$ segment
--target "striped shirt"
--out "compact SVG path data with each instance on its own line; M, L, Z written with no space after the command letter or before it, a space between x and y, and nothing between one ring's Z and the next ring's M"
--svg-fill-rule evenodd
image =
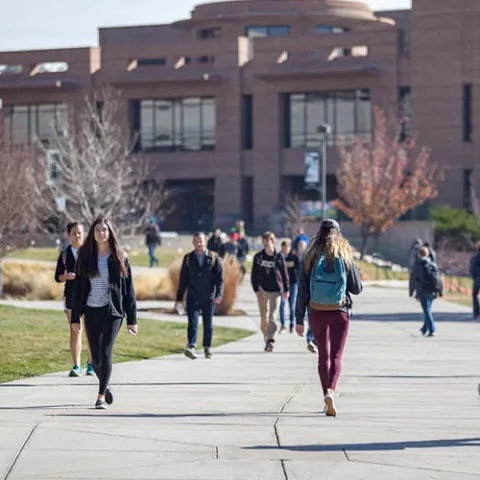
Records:
M91 289L87 301L87 306L96 308L103 307L109 304L109 282L108 259L110 254L105 255L98 255L98 266L99 276L90 279Z

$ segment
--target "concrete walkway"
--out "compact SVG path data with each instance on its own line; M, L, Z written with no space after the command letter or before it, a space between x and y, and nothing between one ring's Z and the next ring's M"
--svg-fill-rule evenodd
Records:
M480 477L480 398L476 389L480 374L480 324L471 322L469 309L438 301L438 337L427 339L420 336L418 306L403 290L368 287L357 304L346 352L338 399L339 416L335 419L324 418L314 355L307 352L304 340L289 334L280 337L274 354L264 354L260 334L216 350L214 359L193 361L177 356L114 366L113 383L116 404L106 411L92 410L96 389L92 378L68 379L65 372L0 385L0 478L9 480L90 479L167 480L296 480L319 479L459 480ZM239 307L251 314L256 314L254 297L245 288Z

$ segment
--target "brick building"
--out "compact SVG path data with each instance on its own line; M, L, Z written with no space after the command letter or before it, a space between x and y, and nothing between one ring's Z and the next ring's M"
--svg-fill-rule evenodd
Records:
M400 105L407 117L406 133L413 129L433 151L433 155L446 169L447 181L441 185L440 201L459 207L466 206L475 182L476 139L473 134L474 118L480 118L480 100L472 93L480 80L480 36L474 26L480 24L480 3L476 0L413 0L412 10L374 13L363 3L338 0L244 0L197 5L190 18L172 24L99 29L99 47L0 53L0 91L6 135L16 142L32 141L34 137L48 138L51 119L98 85L111 83L123 91L132 130L140 132L139 148L157 163L158 176L179 193L177 210L167 219L167 228L189 230L214 224L229 225L238 217L244 217L249 224L261 229L277 209L282 192L290 191L306 199L315 199L318 192L304 189L304 151L320 147L319 124L328 123L333 129L329 144L327 190L328 199L335 199L337 159L334 143L351 141L353 135L368 135L371 129L371 105L376 104L395 114Z

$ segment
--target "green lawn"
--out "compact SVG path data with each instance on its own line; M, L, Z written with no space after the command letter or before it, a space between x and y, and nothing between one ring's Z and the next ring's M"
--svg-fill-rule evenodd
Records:
M18 250L13 252L8 255L9 258L28 260L57 261L60 252L54 248L28 248L30 249ZM156 255L158 257L161 267L167 267L175 260L181 256L176 249L161 248L157 248ZM131 253L129 257L132 266L149 266L149 258L146 250L142 250L137 253L139 254Z
M408 280L409 276L408 272L394 272L388 269L383 268L379 268L374 265L361 260L355 262L360 271L367 276L368 281L379 280Z
M69 346L69 331L65 316L62 312L29 310L0 306L0 350L1 354L0 371L0 383L32 376L61 371L67 371L72 367ZM164 322L139 319L139 334L133 338L123 326L114 349L114 362L122 362L145 359L183 352L186 341L186 325L180 323ZM238 329L215 327L214 347L249 336L251 332ZM87 356L86 350L82 357L82 365L86 364Z

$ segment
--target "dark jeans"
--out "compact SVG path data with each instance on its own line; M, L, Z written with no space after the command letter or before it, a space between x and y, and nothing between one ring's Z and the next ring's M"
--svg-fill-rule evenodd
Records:
M424 324L422 328L422 332L431 334L435 333L435 325L434 318L432 312L432 304L436 297L434 294L420 294L419 298L424 314L425 319Z
M480 278L476 278L474 281L473 288L473 304L474 316L476 317L480 316L480 304L478 298L480 291Z
M318 349L318 371L321 382L324 395L326 394L328 389L336 390L337 383L341 373L342 357L348 334L349 328L349 317L346 312L336 311L312 311L310 314L310 324Z
M150 267L152 267L155 265L159 266L159 262L156 256L155 257L155 252L157 245L156 243L152 244L149 244L148 247L148 254L150 258Z
M215 304L212 299L205 302L201 302L187 297L187 302L186 307L188 319L188 346L195 348L197 343L198 323L200 312L202 312L203 328L203 348L210 348L212 343L213 333L213 316L215 309Z
M108 314L109 306L99 308L87 307L85 315L85 327L88 341L91 349L92 363L95 372L99 380L99 394L104 396L110 380L112 369L112 354L115 341L120 330L123 318L113 317Z
M290 285L288 304L289 304L289 315L290 327L293 327L295 324L295 306L298 290L298 284L295 283ZM285 311L285 306L287 302L282 295L281 299L280 308L280 320L282 328L285 328L286 324Z
M310 343L312 340L315 344L315 341L312 330L310 324L309 327L307 331L306 338L307 343Z

